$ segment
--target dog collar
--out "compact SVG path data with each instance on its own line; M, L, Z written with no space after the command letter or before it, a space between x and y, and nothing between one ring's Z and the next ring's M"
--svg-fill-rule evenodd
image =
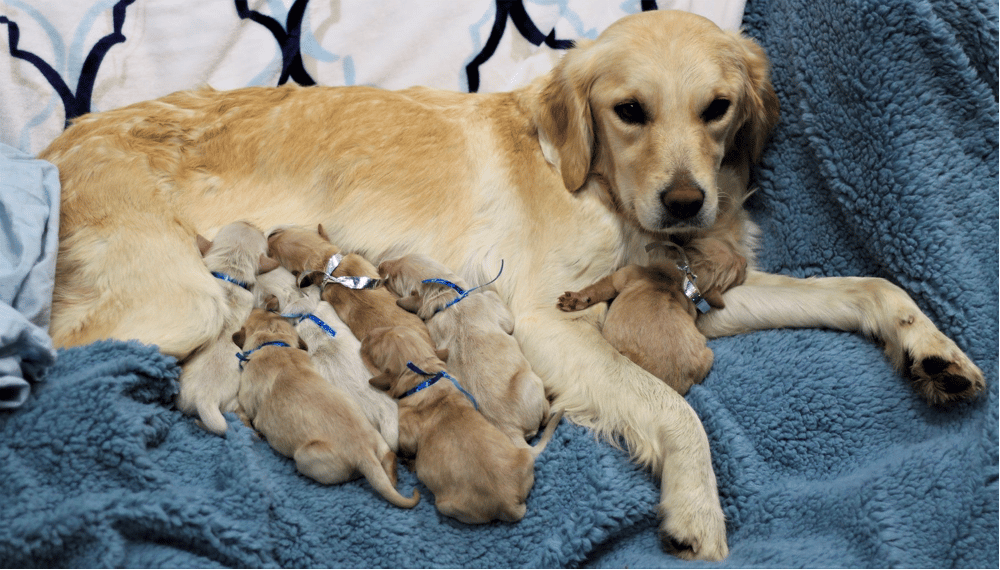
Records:
M287 343L280 341L269 341L271 342L266 342L249 351L241 352L236 353L236 356L240 362L239 366L241 371L243 370L244 364L250 360L250 355L259 350L267 346L290 347Z
M676 264L677 268L684 273L685 277L683 284L683 291L686 297L693 302L699 312L704 314L710 311L711 307L701 294L696 284L697 277L690 268L686 255L682 247L671 242L652 242L645 247L647 253L658 247L671 247L679 251L682 260Z
M444 377L452 382L455 387L471 401L475 409L478 411L478 404L474 397L460 385L458 381L446 372L442 371L432 375L425 372L411 362L407 362L407 368L419 375L430 378L404 393L399 399L407 397L432 386Z
M337 333L334 329L316 315L310 313L308 314L293 314L289 315L283 314L282 317L289 318L297 318L299 323L307 319L312 321L331 337L335 337Z
M211 274L218 279L232 283L248 291L252 290L251 289L251 285L247 283L238 280L226 274L219 272L212 271Z
M329 258L325 271L323 271L324 277L322 285L325 286L332 283L340 285L353 290L370 290L375 289L383 285L384 280L365 276L333 276L332 274L339 266L343 259L343 254L337 253Z
M444 285L456 291L458 296L446 304L435 311L435 314L456 304L465 298L471 293L476 290L489 285L498 280L503 270L503 260L501 260L501 266L497 276L488 282L468 290L464 290L463 288L452 282L447 280L438 278L426 279L421 283L432 283Z

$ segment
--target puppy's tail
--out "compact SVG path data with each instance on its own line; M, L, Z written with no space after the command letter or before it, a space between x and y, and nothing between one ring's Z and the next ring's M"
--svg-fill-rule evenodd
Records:
M564 409L559 409L551 415L543 432L539 440L536 445L530 448L530 450L534 458L537 458L545 448L552 437L556 428L560 422L564 413Z
M200 419L202 427L206 430L221 436L226 432L228 425L222 413L217 405L211 402L197 402L197 412Z
M383 462L379 462L373 454L361 460L359 469L371 486L390 503L400 508L412 508L418 504L420 497L419 493L415 488L410 499L400 494L392 484L396 474L386 471L387 465L395 466L395 455L390 451L392 458L387 457Z

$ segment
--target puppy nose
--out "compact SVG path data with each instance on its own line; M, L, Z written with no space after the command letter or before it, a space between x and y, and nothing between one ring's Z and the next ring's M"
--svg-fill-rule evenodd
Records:
M661 199L669 215L676 220L687 220L697 215L703 206L705 196L703 190L689 178L686 177L668 186L662 194Z

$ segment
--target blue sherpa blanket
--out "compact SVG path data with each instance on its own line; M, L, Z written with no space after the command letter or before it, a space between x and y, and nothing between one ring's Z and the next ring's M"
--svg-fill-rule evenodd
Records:
M943 409L928 406L888 364L877 346L857 335L823 330L776 330L710 341L716 356L713 371L686 396L705 424L727 522L731 555L720 567L998 567L998 94L998 16L996 2L904 0L750 0L744 29L766 48L774 64L774 80L782 106L782 120L754 178L759 190L748 205L764 230L762 268L792 275L873 275L896 281L984 370L988 388L977 400ZM362 480L327 488L297 474L293 465L233 419L225 438L208 434L171 406L179 370L174 360L136 343L102 342L59 352L57 361L21 408L0 416L0 566L16 567L705 567L662 554L656 537L658 483L620 451L564 420L536 465L536 481L522 522L467 526L437 515L431 494L401 467L399 490L420 489L424 498L413 511L391 507Z

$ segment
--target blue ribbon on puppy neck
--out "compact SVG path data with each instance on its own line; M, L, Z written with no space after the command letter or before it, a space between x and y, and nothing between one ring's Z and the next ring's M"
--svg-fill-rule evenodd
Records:
M459 382L445 371L441 371L433 375L422 370L410 361L406 363L408 368L418 375L426 377L430 376L430 378L403 394L400 398L401 399L423 390L433 385L443 378L446 378L452 382L456 388L470 400L478 412L478 404L474 397L459 384Z
M381 279L368 277L366 276L333 276L332 274L339 266L343 258L342 254L338 253L331 256L328 261L324 274L323 286L333 283L355 290L369 290L378 288L385 282Z
M266 342L255 348L249 351L235 353L240 362L239 367L242 372L244 364L250 361L250 355L259 350L267 346L290 347L287 343L280 341L269 341L271 342Z
M471 293L476 290L489 285L497 281L502 273L504 265L503 259L501 265L498 275L488 282L467 290L448 280L438 278L426 279L421 283L431 283L444 285L456 291L458 296L440 308L435 311L435 314L456 304L465 298Z
M223 273L219 272L212 271L211 274L218 279L232 283L248 291L252 290L251 289L251 285L247 283L238 280L230 276Z
M312 321L331 337L335 337L337 332L324 321L314 314L310 313L308 314L283 314L280 316L287 318L298 318L297 324L307 319Z

